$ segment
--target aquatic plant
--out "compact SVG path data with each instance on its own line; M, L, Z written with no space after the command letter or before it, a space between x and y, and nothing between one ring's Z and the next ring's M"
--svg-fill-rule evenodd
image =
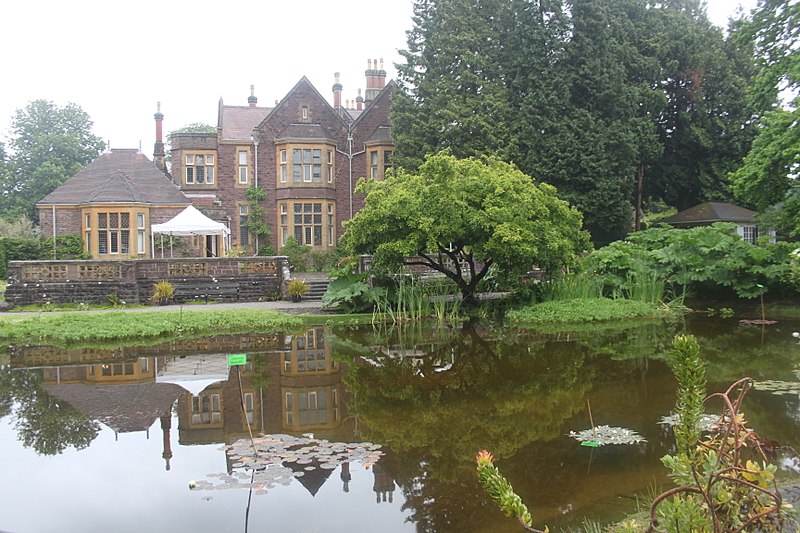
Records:
M519 496L515 493L511 484L499 471L493 463L493 455L485 450L481 450L476 456L478 479L481 485L488 493L505 514L510 517L515 517L526 530L541 533L541 531L532 527L532 517L527 507ZM549 531L546 527L544 531Z

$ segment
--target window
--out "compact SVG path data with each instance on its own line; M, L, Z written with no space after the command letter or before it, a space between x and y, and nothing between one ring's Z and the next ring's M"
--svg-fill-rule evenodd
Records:
M239 205L239 229L240 245L245 246L249 245L249 231L248 227L249 211L249 205Z
M334 202L308 202L296 201L279 204L278 225L280 229L280 245L284 246L288 238L292 237L300 244L321 247L325 245L334 246L336 234L335 229Z
M288 178L287 169L287 150L283 149L284 150L280 150L280 179L281 183L286 183Z
M335 227L334 222L333 205L328 203L327 210L327 217L328 239L328 246L334 246L334 229Z
M293 212L294 216L294 238L298 243L317 246L322 246L322 203L295 203Z
M323 185L331 187L335 180L335 150L331 145L323 144L308 144L292 145L287 144L279 146L276 155L276 180L279 186L302 186L319 187Z
M758 237L757 226L738 226L738 232L744 241L751 243L756 243Z
M201 393L200 395L192 397L192 424L214 424L221 423L221 402L219 394L209 394Z
M91 215L86 213L85 218L85 242L86 250L90 255L92 252L91 226Z
M375 151L370 151L370 179L378 179L378 168L379 152Z
M144 213L137 213L137 254L146 254L145 244L146 245L145 218Z
M377 179L379 180L385 178L388 170L392 168L393 164L392 162L393 150L379 149L377 150L369 151L369 177L372 179Z
M303 120L308 120L309 116L309 111L307 106L303 106L302 109L301 115Z
M252 424L254 420L254 397L253 393L244 393L244 401L245 411L248 423Z
M321 149L293 149L293 182L322 182Z
M185 157L185 184L213 184L215 179L215 156L208 154L187 154Z
M238 153L238 178L239 184L248 184L248 151L239 150Z
M288 391L285 395L285 402L286 422L289 426L293 425L293 408L292 393Z
M129 241L130 235L130 213L108 212L110 213L98 213L98 254L128 254L130 251Z

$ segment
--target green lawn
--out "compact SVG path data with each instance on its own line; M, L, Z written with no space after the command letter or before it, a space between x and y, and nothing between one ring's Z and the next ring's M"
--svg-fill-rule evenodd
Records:
M0 342L9 344L42 343L62 346L71 345L105 345L111 343L126 344L130 341L143 341L179 337L194 337L216 334L290 332L303 328L303 320L299 317L269 310L250 309L215 310L196 311L192 310L124 312L70 312L44 313L33 315L8 315L0 317Z

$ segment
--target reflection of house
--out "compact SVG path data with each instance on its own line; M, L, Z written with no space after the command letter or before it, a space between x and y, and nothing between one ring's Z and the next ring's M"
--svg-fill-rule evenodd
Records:
M332 360L330 346L324 341L324 328L314 328L290 339L290 350L283 353L283 364L281 368L281 391L283 419L283 428L292 431L316 431L338 427L341 423L341 372L338 362Z
M43 368L44 388L50 393L68 403L91 419L99 421L113 430L115 434L144 431L149 435L149 428L159 419L163 435L163 457L169 470L169 461L172 456L169 437L171 426L172 407L178 397L185 393L178 385L154 382L156 361L152 358L141 358L130 362Z
M324 338L324 328L313 328L302 334L285 337L285 349L248 354L248 362L245 366L227 368L224 355L174 359L167 362L168 372L160 371L158 381L169 380L191 390L192 394L181 398L178 403L180 442L188 443L224 442L248 432L248 423L253 432L270 433L294 432L337 433L352 436L352 429L343 428L342 371L338 363L332 360L332 353ZM208 376L208 380L197 379L198 387L192 387L189 378L193 371L199 379Z
M737 225L736 231L745 241L753 243L760 237L767 235L774 239L775 235L774 231L764 230L760 232L755 220L756 212L732 204L721 202L704 202L662 220L663 222L678 228L687 228L710 225L716 222L729 222Z

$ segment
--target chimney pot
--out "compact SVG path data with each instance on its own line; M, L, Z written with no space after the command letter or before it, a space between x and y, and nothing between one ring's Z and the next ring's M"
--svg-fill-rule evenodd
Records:
M254 86L252 83L250 86L250 95L248 98L248 103L250 107L256 107L257 103L257 98L254 93Z

